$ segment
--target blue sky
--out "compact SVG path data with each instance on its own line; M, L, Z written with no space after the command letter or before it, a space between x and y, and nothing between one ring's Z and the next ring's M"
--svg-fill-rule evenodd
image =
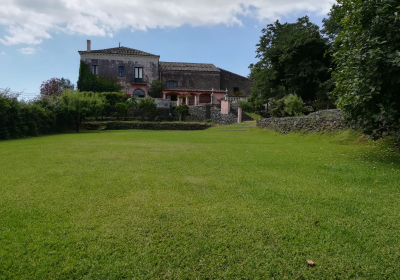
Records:
M265 0L213 0L195 1L185 0L159 1L155 0L139 1L114 0L111 7L108 1L74 0L2 0L0 4L0 88L8 87L14 92L22 92L21 97L29 99L38 95L42 81L55 77L65 77L76 83L78 77L79 57L78 50L86 50L86 39L92 40L92 49L99 49L117 47L120 41L122 46L133 48L159 55L161 61L212 63L216 66L247 77L249 73L248 65L257 61L255 52L262 28L278 19L282 22L293 22L299 17L308 15L313 23L320 24L333 2L332 0L283 0L279 1ZM138 11L134 5L138 2L150 5L148 9Z

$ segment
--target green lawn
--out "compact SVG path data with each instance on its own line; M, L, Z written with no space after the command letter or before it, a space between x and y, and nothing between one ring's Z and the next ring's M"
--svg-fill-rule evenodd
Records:
M243 131L221 131L221 126L202 131L108 131L58 135L0 142L0 279L297 279L400 279L400 160L381 145L357 142L358 136L351 133L301 135L297 134L282 135L253 128ZM306 259L314 260L316 266L308 268ZM243 124L232 126L240 130Z

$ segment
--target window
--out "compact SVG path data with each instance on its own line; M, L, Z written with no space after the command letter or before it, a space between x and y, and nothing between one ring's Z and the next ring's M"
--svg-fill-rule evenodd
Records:
M98 74L98 70L97 65L92 65L92 72L95 76L96 75Z
M178 82L176 81L167 81L166 84L166 88L177 88L178 86Z
M143 75L143 68L139 67L136 67L135 70L135 82L142 82L143 80L142 81Z
M119 66L118 71L118 76L120 77L124 77L125 76L124 71L124 66Z

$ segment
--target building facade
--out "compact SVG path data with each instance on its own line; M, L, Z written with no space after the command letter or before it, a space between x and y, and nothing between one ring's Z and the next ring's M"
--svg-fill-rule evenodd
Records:
M250 79L216 67L212 64L200 63L191 63L163 62L159 61L160 56L125 47L121 47L98 50L91 50L91 41L87 40L87 51L79 51L80 59L87 64L93 74L103 77L107 77L117 79L118 83L122 86L124 91L136 97L148 97L149 85L155 80L160 80L164 82L166 87L163 93L163 99L169 99L176 104L198 105L203 104L219 104L223 99L244 100L249 96L252 83Z

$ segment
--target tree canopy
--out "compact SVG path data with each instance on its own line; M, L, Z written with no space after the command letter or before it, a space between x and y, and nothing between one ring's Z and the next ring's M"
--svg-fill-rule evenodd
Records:
M333 93L336 97L338 106L342 108L347 118L368 132L381 129L385 130L399 124L400 112L400 20L399 13L400 6L398 0L387 0L383 1L371 0L362 1L348 0L339 0L339 6L333 8L331 14L341 15L335 18L340 24L337 36L334 43L337 50L334 54L334 61L337 69L332 73L336 83L336 87Z
M52 78L48 80L41 83L40 92L41 96L56 96L61 95L64 89L74 90L74 85L69 79L61 78L62 79L56 78Z
M162 96L162 92L165 88L165 83L162 81L158 80L154 80L150 85L149 92L148 90L148 95L149 95L154 98L161 98Z
M287 23L281 24L278 20L273 24L269 24L262 31L259 44L257 44L257 57L261 60L255 64L250 65L251 72L250 77L254 82L254 86L252 90L252 95L258 95L264 97L268 97L272 91L276 91L277 88L283 86L287 93L296 94L306 101L314 101L316 93L320 88L330 77L328 69L330 62L330 56L325 55L328 45L328 39L322 36L318 26L310 22L308 17L306 16L298 19L296 23Z

